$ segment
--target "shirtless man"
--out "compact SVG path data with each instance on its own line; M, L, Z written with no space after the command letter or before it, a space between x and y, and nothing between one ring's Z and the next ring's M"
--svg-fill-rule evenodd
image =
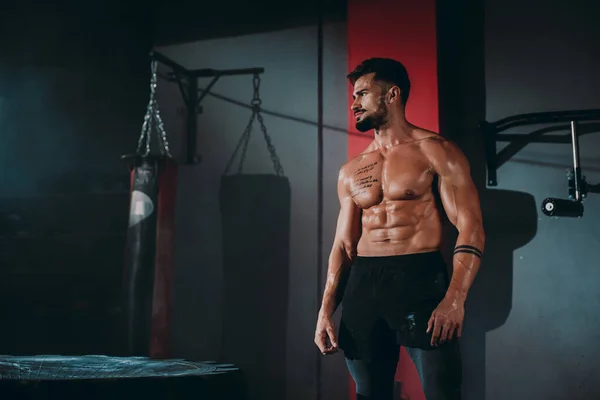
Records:
M405 67L394 59L373 58L360 63L347 77L354 86L352 109L358 131L374 130L374 140L362 153L341 167L338 182L338 194L341 207L333 247L330 254L326 283L315 334L315 343L324 355L343 349L348 368L356 384L357 399L391 400L400 346L404 346L417 368L427 400L459 400L462 376L458 339L461 335L466 297L479 268L485 241L478 192L471 178L468 161L456 145L434 133L410 124L405 117L405 106L410 90L410 82ZM442 239L442 221L444 213L459 232L454 252L451 279L439 249ZM331 318L341 299L343 310L338 338Z

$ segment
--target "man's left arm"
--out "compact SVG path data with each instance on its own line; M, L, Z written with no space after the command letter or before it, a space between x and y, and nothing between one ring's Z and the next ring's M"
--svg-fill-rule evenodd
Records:
M470 173L470 167L467 159L461 150L453 142L442 140L431 150L430 159L433 167L438 176L439 192L444 209L451 223L457 228L458 236L453 254L453 271L451 281L445 297L431 317L428 332L433 331L432 344L452 339L455 333L460 338L464 316L464 305L466 298L480 266L484 250L485 239L479 195Z

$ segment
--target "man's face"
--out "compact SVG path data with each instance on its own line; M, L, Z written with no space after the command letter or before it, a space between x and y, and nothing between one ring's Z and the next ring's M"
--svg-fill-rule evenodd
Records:
M384 88L373 80L374 73L360 77L354 84L353 102L351 108L355 118L356 124L356 129L361 132L365 132L374 129L378 129L387 123L388 111L385 102L385 93Z

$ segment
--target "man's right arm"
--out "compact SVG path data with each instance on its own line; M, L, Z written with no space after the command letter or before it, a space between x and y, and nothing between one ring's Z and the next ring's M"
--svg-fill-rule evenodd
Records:
M344 167L339 172L337 189L340 206L340 211L338 217L334 241L329 258L327 275L321 307L319 314L320 317L331 318L337 307L342 294L337 292L344 289L339 285L346 270L351 264L356 254L356 249L361 233L361 223L360 225L361 212L360 208L356 206L349 192L344 171Z

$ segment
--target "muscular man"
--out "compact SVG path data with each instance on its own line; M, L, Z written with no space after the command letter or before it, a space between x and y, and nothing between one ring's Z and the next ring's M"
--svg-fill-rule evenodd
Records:
M347 76L354 88L352 109L358 131L374 130L374 140L363 152L341 167L338 182L340 209L334 242L329 259L328 272L314 341L324 355L343 349L348 368L356 384L357 399L391 400L400 346L404 346L416 365L427 400L459 400L462 375L458 340L461 335L466 297L479 268L485 241L478 192L471 178L468 161L456 145L434 133L413 125L406 120L405 107L410 91L410 81L402 63L390 59L374 58L362 63ZM451 279L439 249L442 238L442 219L444 213L459 232L453 256ZM342 298L343 310L338 339L331 319Z

